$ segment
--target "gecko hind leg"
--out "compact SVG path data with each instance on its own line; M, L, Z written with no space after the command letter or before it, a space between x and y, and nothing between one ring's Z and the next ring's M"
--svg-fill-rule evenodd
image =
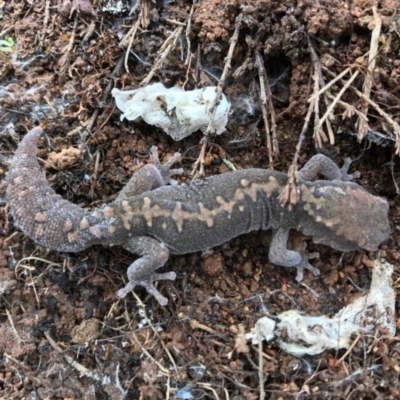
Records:
M152 294L163 307L169 302L155 287L153 282L157 280L176 280L176 275L174 272L160 273L155 272L155 270L162 267L167 261L169 256L169 252L165 245L157 240L146 236L139 236L131 239L124 247L131 252L142 256L131 264L127 271L129 283L117 292L118 297L123 298L136 286L141 286L145 288L148 293Z
M269 251L269 258L271 262L280 266L297 268L296 282L302 281L304 276L304 270L309 270L316 276L320 275L319 269L311 265L308 260L319 257L319 253L315 252L307 255L305 251L307 245L303 242L302 248L298 251L290 250L286 248L289 234L289 229L281 227L273 231L273 235Z

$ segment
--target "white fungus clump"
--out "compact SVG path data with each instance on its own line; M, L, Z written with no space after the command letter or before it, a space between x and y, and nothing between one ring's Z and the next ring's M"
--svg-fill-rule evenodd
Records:
M208 87L189 91L185 91L178 87L166 88L160 83L156 83L142 88L128 91L121 91L117 89L112 89L112 94L115 99L117 107L122 111L121 120L126 119L130 121L137 121L142 119L147 123L158 127L162 129L175 140L181 140L197 130L205 131L209 123L211 116L211 108L217 95L216 91L216 87ZM231 105L223 93L221 99L217 108L214 121L215 134L220 134L224 132L228 119L228 115Z
M263 317L258 320L254 329L246 335L247 340L251 338L253 345L264 339L269 341L274 337L279 346L285 351L300 358L305 354L316 355L327 349L349 348L354 341L353 335L361 333L372 335L378 326L386 330L390 335L394 336L396 332L395 295L392 283L393 266L386 262L375 261L372 273L372 280L369 292L358 298L331 317L323 315L319 316L310 316L295 310L289 310L282 313L277 316L278 323L267 317Z

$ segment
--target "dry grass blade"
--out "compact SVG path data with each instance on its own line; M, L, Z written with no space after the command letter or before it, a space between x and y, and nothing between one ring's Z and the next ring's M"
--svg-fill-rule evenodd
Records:
M349 85L349 88L355 92L359 96L361 100L366 102L380 114L392 128L394 137L395 145L395 154L400 156L400 125L387 113L381 109L382 108L368 97L365 97L363 93L354 87ZM356 114L357 114L359 118L367 118L366 116L357 111L353 106L347 105L347 110L354 110ZM325 68L324 69L328 74L333 75L333 73ZM393 140L390 136L388 140Z
M365 75L365 79L363 87L363 94L364 98L370 98L371 91L372 85L372 78L376 63L376 56L378 52L379 36L380 36L382 21L377 11L376 5L372 7L374 18L374 22L375 26L372 33L371 37L369 57L368 69ZM365 118L359 118L357 122L358 128L358 133L357 137L360 142L369 131L369 127L367 121L368 108L368 104L365 104L362 108L361 112L364 114Z
M360 70L356 70L349 79L344 85L330 105L323 116L320 120L319 125L321 127L323 123L333 111L334 108L343 95L346 90L347 90L358 75Z
M269 165L271 169L273 162L273 157L279 153L276 130L276 116L272 100L272 94L270 88L268 77L266 72L263 60L258 50L257 49L255 56L255 64L258 70L259 79L260 83L260 93L259 93L261 104L262 112L266 134L266 140L268 152L269 160ZM271 130L268 120L268 114L270 115L271 121ZM267 103L268 105L268 111L267 108Z
M152 69L149 73L140 83L141 87L146 85L149 84L155 73L162 65L166 58L170 52L175 46L177 41L181 35L183 31L183 27L182 26L175 29L171 36L169 36L163 44L160 49L160 54L155 63Z
M60 67L59 76L59 83L61 87L64 84L65 80L65 76L70 64L71 54L73 47L75 39L78 20L77 16L75 16L73 28L70 39L68 45L64 48L63 52L64 54L60 59L58 63L59 67Z
M185 61L185 65L188 66L190 65L190 61L192 57L191 51L190 50L191 46L191 42L190 37L192 21L194 10L194 5L192 5L188 18L188 20L185 31L185 35L187 43L187 56Z
M285 187L280 194L279 199L280 204L290 211L293 207L293 205L297 203L299 199L299 192L297 187L298 183L298 162L301 148L305 138L305 134L309 126L312 113L315 112L316 105L319 101L319 80L322 80L321 65L317 56L317 54L309 37L307 37L313 66L313 75L312 75L314 82L313 88L314 92L310 99L310 103L299 138L298 142L296 146L296 151L291 165L288 172L288 181ZM316 119L318 120L318 106ZM315 137L315 126L314 128L314 139Z
M81 364L77 362L71 357L65 354L63 349L59 346L57 344L47 331L43 331L46 338L49 342L52 347L59 353L63 355L64 358L67 362L69 364L74 368L80 373L80 376L86 376L91 378L97 381L101 382L104 380L104 376L103 376L96 372L94 372L90 370Z
M327 96L329 92L329 85L325 85L324 76L323 78L321 63L312 42L308 36L308 42L311 58L313 65L313 77L314 83L313 90L313 94L309 100L311 108L314 113L314 131L313 136L316 147L321 148L323 142L329 140L322 128L323 121L320 120L319 107L320 95L322 95L326 106L329 110L330 103ZM333 119L333 115L329 114L329 118L326 121L326 126L328 131L330 143L334 145L334 137L333 130L331 126L330 119ZM324 88L324 90L320 89L321 84Z
M194 164L192 171L192 176L196 176L198 166L200 166L198 174L201 176L204 176L204 158L206 149L208 142L208 136L214 132L214 121L218 105L220 101L223 88L229 71L231 67L231 63L235 47L238 41L239 35L239 28L236 26L233 34L230 40L230 45L227 56L224 63L224 69L220 80L217 86L217 93L214 101L210 109L211 113L210 121L204 134L204 136L200 143L202 144L201 152L198 158Z

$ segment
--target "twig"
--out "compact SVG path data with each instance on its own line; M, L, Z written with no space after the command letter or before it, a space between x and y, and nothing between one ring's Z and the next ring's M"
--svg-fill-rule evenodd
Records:
M81 126L73 130L67 134L68 138L80 132L84 128L86 127L82 136L82 144L79 146L81 151L86 145L86 140L87 136L91 131L98 116L100 112L100 108L96 108L93 114L88 121L81 124ZM119 74L123 64L124 56L121 56L118 61L112 73L111 74L110 79L107 86L103 92L103 97L102 95L101 101L104 105L108 97L112 87L114 86L114 80L113 78ZM102 126L97 129L101 129L107 121L104 121Z
M193 4L190 11L187 22L185 33L185 35L187 43L188 50L187 51L187 56L184 64L189 67L190 65L190 61L192 57L192 54L190 50L191 46L191 42L190 37L191 27L194 10L194 4Z
M263 361L262 342L263 342L260 331L260 327L259 324L256 324L256 335L258 342L258 368L259 388L260 395L259 399L261 400L265 400L264 378L263 373Z
M197 169L200 164L199 175L204 177L204 157L206 149L208 142L209 135L214 132L214 121L218 105L220 101L223 88L229 71L231 67L231 62L233 55L234 50L238 40L239 34L239 28L236 26L233 34L230 40L230 45L227 56L225 59L225 63L223 72L217 86L216 96L213 104L210 109L211 113L210 121L205 132L203 138L200 142L202 146L199 156L195 163L192 171L192 175L196 176Z
M378 14L376 6L373 6L372 8L374 16L374 22L375 26L372 32L370 46L368 69L366 74L364 83L363 88L363 94L365 98L370 98L371 91L372 85L372 78L373 72L375 68L376 62L376 56L378 52L379 36L380 36L382 21L380 15ZM368 132L369 128L367 121L367 118L359 118L357 122L358 128L358 133L357 138L359 142L365 137ZM368 113L368 104L364 104L361 111L366 117Z
M134 25L132 26L128 32L122 39L119 43L118 46L120 47L124 47L127 43L127 42L132 40L132 36L134 38L139 25L138 23L139 23L140 18L138 18L138 19Z
M329 82L316 93L309 97L310 98L306 101L310 103L313 100L317 98L326 91L332 86L345 75L352 70L350 69L352 68L348 67L337 76Z
M141 308L142 313L141 316L145 318L147 322L147 323L152 330L155 335L160 342L170 361L173 367L176 374L178 374L178 368L174 359L171 353L160 336L159 332L154 326L151 320L147 315L146 311L146 307L141 300L134 291L132 293L136 300L139 304Z
M269 165L272 169L273 160L273 156L279 153L278 147L276 131L276 116L273 105L272 98L272 92L271 94L268 78L262 58L258 50L256 50L255 57L255 64L258 69L258 72L260 84L260 90L259 94L261 102L262 113L263 117L266 134L266 140L268 152L269 160ZM268 102L268 108L271 119L271 131L268 121L268 117L267 104ZM271 136L270 132L272 132L272 141Z
M359 340L359 339L363 336L359 333L350 346L340 359L337 360L337 362L338 364L344 361L344 360L353 349Z
M43 18L42 26L43 26L41 34L39 35L40 43L41 47L43 47L44 38L45 38L47 31L47 27L50 16L49 14L50 4L50 0L46 0L44 15L44 20Z
M47 331L44 331L44 334L47 339L52 347L59 353L64 357L65 361L69 364L79 372L81 377L86 376L95 380L99 382L104 382L104 380L105 376L101 375L100 373L94 372L90 370L81 364L77 362L71 357L65 354L64 353L63 349L56 344L56 343Z
M124 63L125 69L129 74L129 70L128 63L130 51L135 37L140 24L140 15L139 17L135 24L134 25L125 37L120 43L119 46L122 47L122 43L126 43L123 41L128 37L129 37L129 41L125 54L125 61Z
M313 65L314 93L313 98L313 102L309 102L314 106L312 108L314 112L314 131L313 136L315 144L317 148L322 148L322 141L327 141L327 138L324 132L321 128L321 121L319 117L319 94L318 96L320 86L325 86L325 83L322 72L321 64L316 51L311 40L309 36L307 36L308 44L310 51L311 58ZM332 128L329 119L327 119L326 122L328 132L330 139L330 143L334 145L334 137ZM323 95L324 101L327 107L329 107L329 101L325 95Z
M358 70L353 73L353 74L349 79L344 85L329 107L320 121L320 127L325 120L328 116L329 116L333 109L344 93L350 86L351 84L358 75L360 71Z
M396 155L400 155L400 125L395 121L374 102L370 99L364 96L364 94L360 92L360 91L353 87L351 87L353 91L355 91L360 97L366 101L392 126L396 138L395 141L395 146L396 150L395 153Z
M70 39L68 44L63 50L64 55L59 60L58 64L60 67L59 78L59 82L60 86L62 86L64 82L65 74L68 69L69 65L70 54L73 48L74 43L76 34L76 31L78 19L76 15L75 16L74 23Z
M394 132L395 138L395 150L396 148L395 154L400 156L400 124L393 120L393 118L384 111L373 101L369 98L364 96L364 94L353 86L350 86L350 89L354 91L359 97L367 102L373 108L385 119L388 124L390 124ZM324 68L329 75L335 75L329 69Z
M163 62L170 52L175 46L178 39L182 33L184 27L177 27L170 37L167 38L160 50L161 53L154 64L153 68L149 73L140 83L141 86L145 86L150 82L153 77L155 73L161 66Z
M14 322L10 313L8 309L6 309L6 313L10 324L13 331L15 335L18 339L20 342L21 340L21 338L18 332L15 327Z
M307 130L310 122L311 116L315 108L315 102L318 102L319 96L317 95L319 86L316 82L317 78L317 69L320 68L320 64L317 55L309 37L307 35L313 67L314 88L317 92L313 93L303 125L296 148L292 163L288 171L288 182L281 192L279 199L280 204L290 211L293 207L293 205L297 203L299 199L298 182L298 161L302 144L305 138L305 133Z

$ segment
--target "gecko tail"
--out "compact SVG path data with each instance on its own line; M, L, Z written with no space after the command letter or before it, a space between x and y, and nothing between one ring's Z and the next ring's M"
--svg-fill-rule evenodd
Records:
M54 250L72 252L80 251L93 244L95 237L86 229L82 229L82 222L86 228L93 226L103 221L100 215L92 213L64 199L51 188L42 171L37 159L36 153L38 140L43 133L42 127L35 127L27 133L19 145L12 160L6 177L7 185L7 201L16 226L37 243Z

